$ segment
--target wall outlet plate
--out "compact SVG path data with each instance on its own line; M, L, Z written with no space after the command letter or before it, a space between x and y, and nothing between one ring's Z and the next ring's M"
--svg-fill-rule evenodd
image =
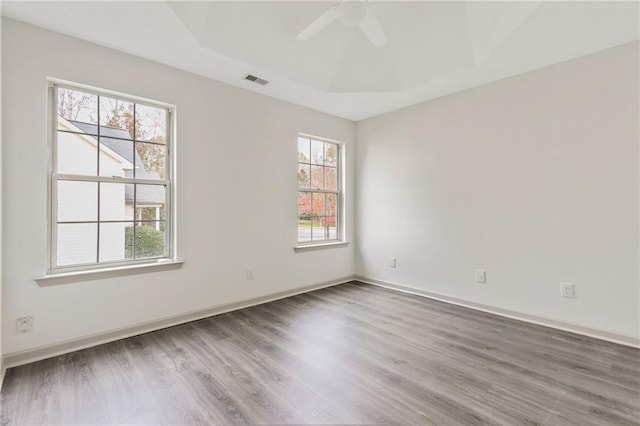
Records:
M20 317L16 319L16 333L19 334L27 333L33 331L33 316L27 316L23 317Z
M389 257L389 267L394 268L396 268L396 258L394 257Z
M575 298L575 288L572 282L561 282L560 285L560 294L562 297L569 298Z
M253 280L255 277L255 272L254 267L248 267L246 271L246 279L249 280Z
M486 271L484 270L478 269L475 271L476 283L486 283Z

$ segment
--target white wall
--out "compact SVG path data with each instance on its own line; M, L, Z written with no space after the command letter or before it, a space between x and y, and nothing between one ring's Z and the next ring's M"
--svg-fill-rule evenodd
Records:
M297 132L305 132L345 142L347 165L347 211L353 211L354 123L272 99L185 72L11 20L2 21L3 156L4 271L3 350L5 354L151 320L328 281L354 274L354 246L295 254L293 249L296 239ZM32 279L43 274L46 266L47 157L46 80L49 76L177 104L178 136L178 249L186 262L181 269L108 279L41 287ZM34 315L35 331L17 336L13 329L16 316ZM252 282L245 279L245 267L254 265L256 277ZM353 240L353 219L348 216L348 240Z
M359 122L357 126L357 240L359 251L356 273L368 277L468 301L629 336L639 336L639 172L638 43L632 43ZM559 297L559 282L568 280L576 285L576 299ZM475 284L474 269L487 269L487 284ZM397 256L397 269L389 268L386 257Z
M3 257L4 235L3 229L4 223L2 213L2 206L4 205L3 196L3 169L2 165L3 161L3 136L2 125L3 121L2 110L2 102L0 102L0 389L4 376L3 347L2 343L3 337L3 306L4 302L3 293ZM0 78L1 80L2 60L1 53L0 56ZM2 85L0 81L0 99L2 99ZM0 36L2 32L2 21L0 18Z

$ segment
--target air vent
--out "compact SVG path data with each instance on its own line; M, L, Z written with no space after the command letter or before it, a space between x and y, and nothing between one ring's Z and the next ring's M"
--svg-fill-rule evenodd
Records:
M245 79L256 83L261 85L265 85L269 83L269 81L265 80L253 75L249 74L245 76Z

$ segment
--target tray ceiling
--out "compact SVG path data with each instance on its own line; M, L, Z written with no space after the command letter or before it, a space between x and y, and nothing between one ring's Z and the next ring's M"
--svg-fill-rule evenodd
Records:
M196 73L273 97L353 120L358 120L423 101L539 68L638 39L638 2L499 2L413 1L369 2L388 40L382 47L375 48L358 28L345 26L338 19L307 40L296 40L298 33L335 3L331 2L244 2L20 2L2 1L3 15ZM252 74L271 81L267 86L261 86L243 79L246 74Z

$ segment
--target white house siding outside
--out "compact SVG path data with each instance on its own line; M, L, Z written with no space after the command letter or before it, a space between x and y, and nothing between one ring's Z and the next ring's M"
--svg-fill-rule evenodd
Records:
M57 230L57 265L62 266L96 262L97 250L98 224L94 223L87 224L59 224ZM98 182L58 181L58 222L73 221L97 221L98 207ZM97 144L94 138L81 134L59 132L57 145L58 173L96 176L96 169ZM132 207L131 214L127 215L125 195L125 184L111 183L100 183L100 220L133 220ZM125 260L125 228L134 223L101 223L99 244L100 262ZM125 171L133 169L131 163L106 147L100 146L100 165L101 175L125 177ZM59 129L80 132L80 130L64 119L58 118Z

